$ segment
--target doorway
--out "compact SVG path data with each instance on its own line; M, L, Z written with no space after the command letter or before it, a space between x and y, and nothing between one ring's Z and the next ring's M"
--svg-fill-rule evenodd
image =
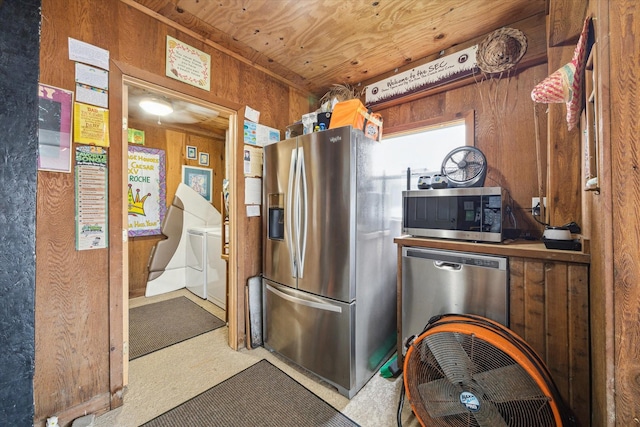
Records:
M228 210L223 195L223 181L232 182L234 152L233 147L237 117L237 111L131 77L122 75L123 89L122 96L124 125L122 140L124 153L129 153L129 147L141 146L162 152L165 160L165 206L171 203L177 187L182 180L183 166L211 171L210 202L225 220ZM133 235L130 230L123 249L123 256L127 258L123 266L123 337L125 352L123 360L123 375L124 385L128 384L128 314L130 297L144 296L148 274L147 266L151 250L157 242L165 238L164 234ZM140 100L153 98L171 105L173 112L164 116L146 113L139 106ZM234 311L235 297L228 287L235 279L228 274L226 293L230 296L226 306L227 319ZM127 173L124 178L126 189L129 178ZM123 215L128 218L128 208ZM129 129L133 130L129 136Z

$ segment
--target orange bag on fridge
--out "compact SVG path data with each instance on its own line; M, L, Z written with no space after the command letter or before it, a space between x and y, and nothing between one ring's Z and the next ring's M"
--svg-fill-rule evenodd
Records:
M382 135L382 118L380 114L372 113L371 110L366 108L358 98L337 103L334 107L331 116L329 129L350 125L355 128L363 131L367 137L377 141L381 141Z

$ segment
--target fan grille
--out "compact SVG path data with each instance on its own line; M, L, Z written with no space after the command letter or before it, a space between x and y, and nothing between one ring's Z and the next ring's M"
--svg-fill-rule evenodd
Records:
M483 153L479 150L473 147L468 147L459 147L448 154L442 164L442 174L446 176L449 182L456 186L462 186L483 185L484 175L486 172L486 159Z
M494 345L472 334L443 332L426 336L413 344L414 348L405 364L405 378L411 378L406 384L409 400L417 416L424 425L433 426L494 427L503 426L556 426L550 397L546 396L534 379L510 356ZM461 401L462 393L470 402L467 407ZM474 403L480 404L476 410Z

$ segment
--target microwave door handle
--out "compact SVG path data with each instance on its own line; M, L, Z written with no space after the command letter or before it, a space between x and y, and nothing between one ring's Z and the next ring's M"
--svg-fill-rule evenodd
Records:
M295 252L296 250L293 244L294 238L292 232L292 209L293 211L292 202L295 178L296 156L296 150L292 148L291 155L291 159L289 171L287 188L285 222L287 230L285 234L286 238L286 244L289 251L290 265L292 277L296 277Z
M297 243L298 241L297 255L298 277L302 279L304 272L305 257L307 238L307 229L308 225L307 218L308 214L307 210L308 206L307 193L307 186L305 162L304 150L300 146L298 154L298 171L297 175L298 183L298 205L299 209L298 216Z

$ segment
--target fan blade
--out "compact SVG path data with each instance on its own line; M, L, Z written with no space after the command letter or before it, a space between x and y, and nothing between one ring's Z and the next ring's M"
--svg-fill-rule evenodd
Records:
M425 338L426 343L439 365L445 377L451 382L455 384L460 383L465 384L471 380L471 373L473 369L473 363L460 343L452 333L440 333L442 334L431 335Z
M508 427L508 425L498 410L495 405L488 401L483 401L480 410L472 413L477 422L480 427Z
M495 369L474 374L473 378L481 387L487 399L497 403L502 403L517 400L526 400L546 398L536 383L519 364L514 364Z
M462 161L466 160L466 154L463 152L459 153L457 153L451 156L450 159L452 161L457 165L459 165Z
M421 399L421 403L427 411L430 417L435 418L466 413L467 409L461 404L459 396L463 390L459 385L453 384L446 378L423 383L418 385L418 389Z

